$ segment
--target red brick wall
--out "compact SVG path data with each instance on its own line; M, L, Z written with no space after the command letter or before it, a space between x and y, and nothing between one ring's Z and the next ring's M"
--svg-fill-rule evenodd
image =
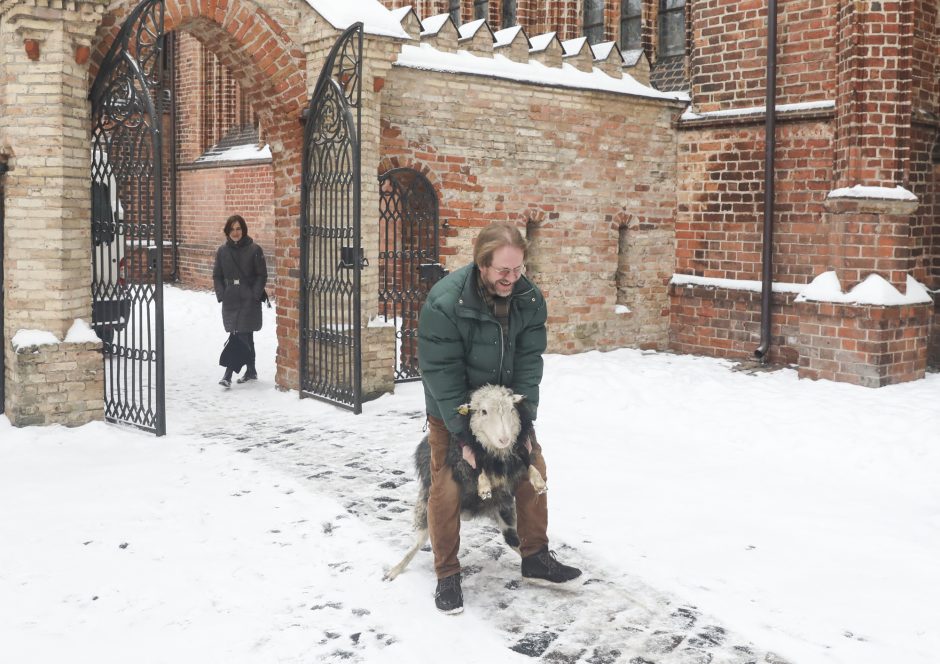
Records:
M704 286L672 285L669 290L672 303L670 334L670 348L679 352L724 357L751 359L760 341L760 310L761 292L717 288ZM796 364L799 357L799 317L793 309L794 294L774 293L772 297L773 315L771 333L770 361L774 363Z
M704 111L761 106L765 105L767 23L766 4L757 2L731 3L724 0L696 0L688 5L692 36L691 65L692 96L696 110ZM777 104L784 104L833 99L836 68L835 29L836 0L781 0L778 4Z
M803 284L824 271L835 269L846 291L875 271L904 292L907 273L929 282L940 278L940 259L936 257L938 182L931 156L937 136L937 4L924 0L896 3L840 3L833 0L806 2L781 0L779 7L777 105L835 99L835 109L801 120L777 115L775 177L774 282ZM680 136L676 272L739 280L761 280L764 132L762 114L751 120L728 118L682 122ZM839 307L830 311L821 336L799 329L804 317L817 316L812 306L793 306L792 296L774 295L771 360L794 361L797 354L810 375L839 379L855 365L856 375L881 384L922 372L888 336L926 336L921 314L874 314L871 307ZM691 53L692 101L695 112L761 107L765 102L766 13L763 4L732 5L715 0L691 3ZM724 289L673 287L672 293L672 346L684 351L748 357L759 342L759 294ZM913 216L910 205L825 201L829 190L857 184L910 187L922 204ZM835 343L877 318L884 336L880 350L861 357L849 342L839 346L846 354L841 370L826 364L823 337L831 332ZM919 125L911 110L912 99L925 110Z
M927 305L895 307L849 306L809 302L798 304L800 341L802 349L799 371L801 377L833 380L871 387L878 387L923 378L926 366L928 331L932 307Z
M190 163L215 144L233 129L247 125L257 125L257 117L231 72L215 55L189 33L178 33L178 54L176 66L177 136L180 163Z
M762 264L761 257L763 223L764 153L763 125L680 131L679 135L680 175L678 208L676 226L676 269L678 273L727 279L760 280ZM795 122L778 125L777 134L775 228L775 281L804 284L828 267L828 231L822 224L823 201L831 186L832 170L831 132L828 124Z
M940 48L937 41L940 24L940 8L936 0L914 0L914 13L912 59L912 76L913 82L912 103L915 110L922 110L936 113L940 108L940 86L937 82L937 74L940 69Z
M836 146L836 185L841 186L860 184L878 186L907 185L911 122L913 25L912 0L890 3L842 3L838 16L838 47Z
M211 289L215 250L226 240L222 230L228 215L239 214L245 218L250 236L264 249L268 267L270 285L267 292L272 293L276 282L277 262L275 252L274 211L274 185L270 163L255 165L189 169L182 169L179 174L179 194L178 221L180 245L180 274L182 283L190 287Z

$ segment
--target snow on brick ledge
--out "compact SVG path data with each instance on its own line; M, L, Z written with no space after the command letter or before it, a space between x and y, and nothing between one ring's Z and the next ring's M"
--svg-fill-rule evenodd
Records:
M60 343L60 340L51 332L45 330L27 329L20 329L14 335L12 339L12 344L14 351L18 352L31 347L36 347L46 345L55 345Z
M762 292L762 282L758 280L743 280L727 279L681 274L674 274L670 280L671 285L701 286L731 290L740 290L756 292ZM772 292L780 292L799 293L805 288L805 284L800 284L772 282Z
M884 278L876 274L870 274L865 280L854 287L848 293L844 293L840 281L834 271L828 271L817 276L796 298L796 302L823 302L883 306L895 306L930 303L933 301L927 289L910 275L907 276L906 293L902 294Z
M11 341L14 351L46 345L55 345L63 343L56 335L49 331L34 329L20 329L14 335ZM75 319L64 340L65 343L96 343L100 341L89 324L84 319Z
M826 198L853 198L890 200L917 201L917 197L910 191L902 187L883 187L857 185L846 188L841 188L830 191Z

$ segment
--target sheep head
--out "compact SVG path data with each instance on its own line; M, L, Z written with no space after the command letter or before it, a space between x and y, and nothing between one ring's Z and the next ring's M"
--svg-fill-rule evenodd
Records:
M507 387L495 385L485 385L475 390L471 395L469 404L462 405L459 412L468 412L470 416L470 431L485 448L496 451L505 451L511 449L519 435L521 428L521 421L516 405L523 400L524 396L515 394Z

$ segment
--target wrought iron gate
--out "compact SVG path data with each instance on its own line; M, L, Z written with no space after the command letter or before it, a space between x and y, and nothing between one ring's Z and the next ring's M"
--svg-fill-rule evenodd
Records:
M93 264L92 299L93 327L103 343L105 420L128 424L162 435L166 432L164 379L162 165L160 114L164 29L164 0L144 0L128 17L103 61L90 95L92 108L91 229Z
M5 194L4 183L7 166L6 162L0 161L0 414L5 413L5 366L6 344L4 329L5 323L4 292L4 239L4 206Z
M362 398L361 371L361 321L360 298L361 269L366 264L361 247L360 186L361 84L363 25L357 22L349 27L336 41L321 72L306 114L303 151L300 232L301 266L300 311L300 395L315 397L361 413Z
M439 264L438 200L434 188L423 174L411 168L397 168L379 176L380 201L379 254L379 313L388 321L394 321L396 328L396 354L395 381L402 382L420 379L417 356L417 326L420 310L432 285L446 273Z

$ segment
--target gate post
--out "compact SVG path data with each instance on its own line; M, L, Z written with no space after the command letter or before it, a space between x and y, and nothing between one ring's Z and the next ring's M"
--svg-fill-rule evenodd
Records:
M401 45L394 40L366 35L363 50L363 63L361 153L361 167L363 184L361 193L362 225L362 245L371 265L362 272L361 289L362 329L362 373L363 399L368 400L394 391L396 359L396 328L379 315L379 256L380 248L379 217L380 195L377 179L381 158L381 116L382 90Z
M361 95L354 101L353 116L360 114L356 137L361 175L358 200L360 215L360 238L363 259L359 275L360 304L358 309L360 354L359 359L360 397L363 402L394 390L395 328L379 318L377 290L378 278L379 225L378 220L379 194L375 179L378 167L381 135L380 116L381 89L399 45L391 40L365 35L361 55ZM321 71L341 32L331 27L327 21L307 20L302 29L308 68L308 84L312 98L316 93L312 83L319 80ZM337 258L325 255L321 260L330 265L335 264ZM300 374L308 370L302 352ZM345 86L350 80L344 79L336 83ZM316 361L308 361L312 369L316 369ZM310 318L302 312L301 319ZM307 256L302 250L301 261Z
M105 6L96 0L77 0L67 3L49 3L38 13L31 4L14 0L0 4L0 81L4 81L4 93L0 99L0 148L8 153L10 170L5 177L6 277L4 285L6 382L6 414L15 426L58 423L76 425L103 418L100 344L88 330L80 334L76 319L89 320L91 267L89 229L90 148L88 144L89 105L85 97L88 77L88 51Z

